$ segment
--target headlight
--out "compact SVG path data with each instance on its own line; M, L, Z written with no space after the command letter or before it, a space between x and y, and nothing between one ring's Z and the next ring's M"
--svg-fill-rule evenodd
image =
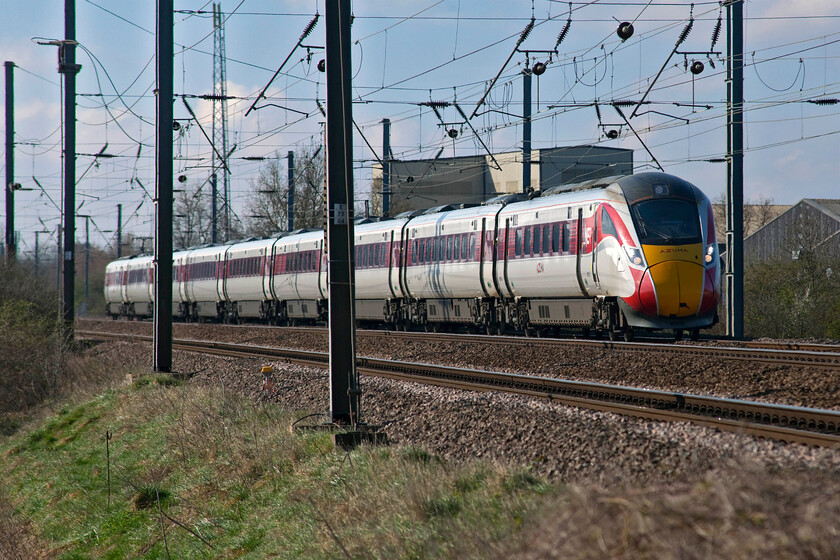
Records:
M632 247L625 245L624 248L628 258L629 262L633 265L637 267L644 267L644 259L641 250L638 248Z
M706 251L704 257L704 262L706 266L710 266L714 263L717 251L716 244L710 244L706 246Z

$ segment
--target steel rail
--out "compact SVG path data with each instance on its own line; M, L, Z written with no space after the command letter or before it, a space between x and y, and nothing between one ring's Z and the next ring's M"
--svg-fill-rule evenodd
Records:
M817 446L840 446L840 411L756 402L603 384L409 362L401 362L359 356L356 369L362 374L468 390L497 391L539 398L586 409L617 413L651 420L684 421L728 431ZM324 368L329 362L329 353L209 341L175 339L173 346L184 350L228 356L252 358L259 357ZM127 338L151 342L152 336L82 331L76 331L79 337Z

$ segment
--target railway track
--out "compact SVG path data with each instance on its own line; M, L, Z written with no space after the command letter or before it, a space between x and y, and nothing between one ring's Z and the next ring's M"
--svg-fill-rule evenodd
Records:
M822 446L840 446L840 411L834 411L651 390L588 382L583 382L417 363L400 362L359 356L356 370L362 374L468 390L495 391L524 395L587 409L617 413L650 420L671 421L686 421L727 431L749 434L776 440ZM176 339L172 346L180 349L225 356L269 359L326 368L329 361L328 353L198 340ZM151 342L152 336L104 333L93 331L77 331L77 336L85 338L125 338Z
M651 340L630 342L571 338L531 338L519 336L505 336L457 333L432 333L358 329L357 334L365 336L394 338L398 339L480 344L499 346L527 346L531 348L551 348L575 346L583 348L598 348L624 352L647 352L661 354L673 354L742 361L840 369L840 346L835 345L768 341L714 341L715 345L692 343L677 343ZM295 332L327 334L325 327L260 327L270 329L283 329ZM225 328L238 328L226 324ZM249 324L246 328L259 328Z
M840 346L779 342L738 341L737 345L713 346L698 344L665 343L661 341L637 341L631 342L585 339L561 338L531 338L519 336L493 336L477 334L409 332L380 330L357 330L359 334L366 336L388 337L400 339L478 344L514 346L527 346L531 348L550 348L576 346L587 348L598 348L634 352L642 351L663 354L678 354L755 362L835 368L840 369ZM282 327L297 332L326 334L326 329L321 327ZM727 343L732 341L715 341Z

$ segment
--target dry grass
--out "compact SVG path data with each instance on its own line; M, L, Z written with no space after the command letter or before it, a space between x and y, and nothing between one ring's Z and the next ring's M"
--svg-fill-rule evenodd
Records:
M40 542L32 532L30 524L22 521L20 516L6 499L0 497L0 557L4 560L34 560L46 557Z
M836 523L840 510L840 482L834 473L775 473L758 464L730 464L694 483L620 491L578 486L569 488L540 509L537 522L520 535L515 546L498 557L526 560L572 558L632 558L681 559L726 558L763 559L840 558L840 529Z

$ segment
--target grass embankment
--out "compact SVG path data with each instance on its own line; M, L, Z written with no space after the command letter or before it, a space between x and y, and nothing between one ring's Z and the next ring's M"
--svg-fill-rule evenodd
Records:
M520 523L529 502L550 487L522 471L504 471L481 465L455 469L418 448L363 448L346 455L333 449L327 433L289 433L293 415L275 405L256 405L221 390L175 385L171 378L142 377L133 386L107 392L93 400L63 409L37 427L7 439L0 447L6 477L0 484L7 511L13 507L28 523L0 536L10 548L15 539L30 551L33 541L51 557L64 558L346 558L404 558L492 556L494 550ZM110 434L110 498L105 435Z
M509 470L480 463L453 465L414 447L361 448L346 454L332 448L328 434L313 432L291 433L288 428L296 416L278 405L259 405L226 391L180 384L171 378L147 376L130 385L61 409L55 414L0 440L0 457L5 471L0 483L0 558L115 558L382 558L523 558L835 558L840 556L840 536L835 521L840 514L840 479L831 468L780 469L749 462L721 467L698 478L642 487L603 488L596 484L546 484L522 470Z

